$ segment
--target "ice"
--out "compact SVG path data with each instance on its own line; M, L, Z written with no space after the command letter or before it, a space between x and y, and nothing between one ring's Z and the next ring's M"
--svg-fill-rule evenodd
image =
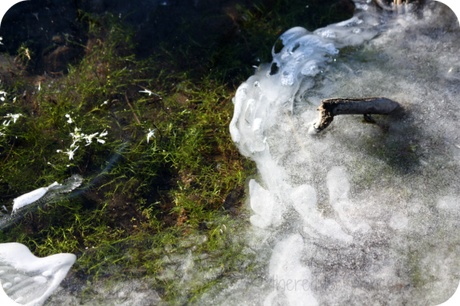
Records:
M107 285L100 284L96 286L83 282L84 286L75 288L77 284L73 285L74 289L78 289L80 292L85 290L94 292L94 296L89 299L87 294L81 294L77 296L72 295L72 292L61 287L57 290L57 294L55 294L48 299L46 305L54 305L58 306L71 305L98 306L104 305L129 306L143 306L164 305L168 305L168 303L162 303L160 295L147 284L154 283L152 279L141 278L143 279L134 279L114 282Z
M390 222L389 220L389 225L392 229L397 230L403 230L407 229L409 220L404 214L400 213L398 213L391 217Z
M35 190L25 194L13 200L13 214L18 209L30 204L38 200L44 196L48 191L50 189L56 186L61 186L59 183L55 182L50 185L46 187L39 188Z
M33 255L26 246L18 243L2 243L0 246L0 268L3 273L0 274L0 284L2 284L0 291L0 299L1 305L18 305L37 306L42 305L58 286L76 260L76 256L72 254L57 254L42 258L38 258Z
M343 167L333 167L327 174L327 184L329 191L329 199L331 202L344 201L348 200L348 194L350 186L346 172Z
M82 181L82 177L78 175L74 175L69 178L62 184L55 182L50 185L46 187L42 187L25 194L18 197L13 200L13 205L12 214L16 213L20 209L31 204L36 204L39 202L48 201L63 193L67 193L73 190L81 185Z
M303 185L296 188L290 193L294 208L304 221L306 226L310 226L317 232L322 235L348 243L352 242L353 237L345 233L340 226L335 220L328 218L323 218L317 211L317 203L316 192L314 188L308 185Z
M456 214L460 214L460 209L459 211L460 204L460 200L458 197L450 196L444 196L439 199L437 203L437 207L442 210Z
M239 289L248 292L248 300L263 301L265 305L437 305L447 300L458 286L460 239L460 141L459 137L460 125L460 68L460 30L455 16L441 4L428 1L423 10L417 11L408 5L399 13L378 11L371 2L357 1L357 11L352 19L311 32L298 26L281 35L282 50L273 50L273 62L259 66L255 74L239 87L234 99L235 110L230 126L232 138L242 154L257 162L258 178L249 182L249 203L253 228L251 247L268 266L266 273L261 272L264 285L253 288L244 277L222 294L222 301L238 301ZM399 102L402 108L387 116L374 116L375 124L363 123L361 115L338 116L328 128L319 134L311 135L307 133L318 116L316 109L321 99L369 97L385 97ZM289 280L309 283L309 290L280 290L280 284L286 285Z
M301 264L301 259L303 252L303 240L300 234L295 234L282 241L278 242L273 251L269 266L269 272L274 282L274 291L268 295L264 302L264 306L278 305L282 295L290 305L309 306L315 306L319 305L317 301L310 290L311 282L311 274L309 269Z
M250 191L251 197L251 208L256 214L251 217L250 220L252 224L261 228L264 228L271 225L278 225L281 221L281 215L279 206L269 192L260 186L255 180L251 180L249 184Z

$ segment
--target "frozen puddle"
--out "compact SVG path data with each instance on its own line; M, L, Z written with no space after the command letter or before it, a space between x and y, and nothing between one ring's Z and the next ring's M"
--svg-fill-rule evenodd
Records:
M256 162L260 177L249 182L252 231L250 245L267 268L255 279L245 275L229 283L225 290L205 296L205 301L229 305L437 305L447 300L457 288L460 271L460 108L460 31L455 16L442 4L429 1L423 11L412 13L408 5L400 16L377 12L371 3L356 1L358 10L353 19L310 32L302 28L293 28L281 36L284 47L279 53L273 53L273 63L260 66L257 72L239 87L234 100L235 108L230 130L234 141L242 153ZM374 116L375 124L364 123L361 115L338 116L327 129L315 135L307 133L319 115L316 110L322 99L372 97L385 97L399 102L402 108L387 116Z
M454 15L442 4L428 1L424 11L412 12L410 5L404 6L404 14L397 15L376 11L371 1L356 0L357 12L352 19L311 32L297 26L280 37L284 47L273 55L273 63L261 65L253 76L240 86L234 99L235 111L230 127L232 138L241 153L257 163L258 177L250 180L248 205L252 227L248 233L234 233L235 242L245 234L247 247L241 253L241 264L234 272L222 274L220 268L214 271L205 259L186 255L184 261L171 268L171 279L180 277L185 292L194 272L204 284L218 279L199 300L177 302L201 305L323 305L437 305L447 300L456 290L460 276L460 120L460 29ZM85 302L58 286L75 260L74 254L60 254L38 259L26 247L18 244L1 244L0 249L0 305L8 294L10 304L43 305L53 290L58 292L47 300L51 305L167 305L157 293L146 286L148 280L135 280L97 289L97 297ZM327 129L315 134L309 132L318 118L317 108L323 99L338 98L386 97L400 103L401 108L387 116L376 115L374 124L365 123L360 115L337 116ZM18 213L80 185L81 178L75 178L68 184L47 186L16 199Z

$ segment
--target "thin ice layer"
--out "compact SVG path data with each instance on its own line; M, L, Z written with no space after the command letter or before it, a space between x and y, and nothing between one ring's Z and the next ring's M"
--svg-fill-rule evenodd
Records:
M25 194L18 197L13 200L13 214L18 209L28 205L36 201L37 201L45 195L49 190L62 185L56 182L53 183L47 187L42 187Z

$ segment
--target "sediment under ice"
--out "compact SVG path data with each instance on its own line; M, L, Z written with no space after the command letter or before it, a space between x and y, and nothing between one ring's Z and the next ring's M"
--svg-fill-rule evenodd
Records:
M238 88L234 101L234 116L229 127L232 138L242 154L256 162L260 178L249 182L251 217L254 238L250 247L261 257L269 258L268 270L262 276L264 285L251 286L251 281L243 277L211 300L215 303L231 305L242 302L240 290L246 290L245 301L269 305L437 305L448 299L457 288L460 269L460 138L460 63L460 30L455 16L442 4L428 1L423 11L415 11L408 4L403 15L377 11L370 1L356 1L357 12L352 19L311 32L299 27L289 30L280 37L284 47L279 53L273 52L273 63L260 65L255 74ZM367 97L379 96L398 101L402 108L389 116L375 116L376 124L362 123L362 116L340 116L321 134L310 136L307 132L318 116L316 109L322 99Z

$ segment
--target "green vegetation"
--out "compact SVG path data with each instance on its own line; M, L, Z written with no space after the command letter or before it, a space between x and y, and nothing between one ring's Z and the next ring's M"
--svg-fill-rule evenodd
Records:
M62 179L78 173L85 178L82 187L70 197L38 209L13 226L0 231L1 242L15 241L27 245L36 256L45 256L59 252L69 252L79 255L73 270L77 277L97 282L100 276L108 276L112 279L144 276L153 278L154 286L166 301L179 299L178 285L171 267L177 268L178 257L183 260L193 252L196 272L186 287L186 299L191 300L227 273L254 268L241 262L250 255L243 255L244 240L240 233L247 223L241 207L246 178L256 170L254 164L241 156L231 140L228 129L233 110L231 100L237 86L251 75L257 57L263 62L271 61L271 46L281 33L293 26L301 25L311 29L351 17L350 13L327 3L319 8L320 1L297 1L280 0L245 8L239 6L234 21L237 29L204 49L189 41L178 44L174 39L161 43L148 58L136 57L135 31L118 19L109 15L99 18L83 14L82 22L87 26L88 36L84 57L64 74L36 78L23 71L1 87L7 94L0 107L0 114L9 125L3 124L0 133L0 202L10 210L12 198ZM18 56L26 66L34 58L25 45L18 50ZM206 279L199 273L210 270L215 271ZM22 114L15 123L7 114ZM227 202L224 209L223 204L229 194L234 194Z

